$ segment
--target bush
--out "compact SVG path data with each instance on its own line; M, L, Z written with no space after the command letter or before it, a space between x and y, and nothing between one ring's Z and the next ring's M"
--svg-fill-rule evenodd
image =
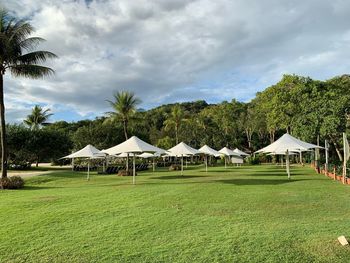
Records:
M260 160L259 157L250 156L252 157L248 157L247 160L250 165L256 165L260 164Z
M169 171L176 171L181 170L181 166L176 164L172 164L169 168Z
M20 161L16 162L10 162L8 166L8 169L11 170L27 170L31 168L31 163L29 162L23 161Z
M117 175L120 176L133 176L133 170L127 170L129 171L124 170L120 170ZM137 173L134 174L137 175Z
M0 181L0 189L19 189L24 187L24 180L19 176L12 176L14 177L1 178Z

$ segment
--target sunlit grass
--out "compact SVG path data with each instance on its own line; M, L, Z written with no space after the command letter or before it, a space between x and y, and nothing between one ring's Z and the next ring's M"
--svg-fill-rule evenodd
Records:
M251 166L223 168L212 167L207 174L202 166L189 168L183 177L177 172L170 172L163 170L155 172L144 172L137 176L137 185L133 186L131 177L103 176L94 175L90 181L86 181L85 173L75 173L64 171L35 177L28 179L25 190L0 191L0 218L2 225L0 232L0 262L346 262L350 256L350 249L339 245L336 240L339 235L346 235L350 238L350 187L344 186L321 175L316 175L311 168L292 167L292 180L288 180L284 170L276 166Z

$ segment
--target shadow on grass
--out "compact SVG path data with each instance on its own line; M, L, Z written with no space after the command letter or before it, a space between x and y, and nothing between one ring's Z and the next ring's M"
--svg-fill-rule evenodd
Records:
M216 180L215 182L227 184L242 185L277 185L291 183L300 181L304 181L302 180L284 179L255 179L251 178L253 179L238 179L220 180Z
M43 178L47 177L48 178L80 178L87 177L87 172L75 172L69 171L71 172L66 172L60 171L62 172L53 173L41 174L43 175L38 175L38 177ZM91 171L90 176L94 176L97 174Z
M166 180L171 179L169 180L174 179L184 179L201 178L205 177L207 176L195 175L182 175L184 176L178 175L172 175L168 176L164 176L154 177L150 177L150 179L157 179Z
M35 186L32 185L28 186L24 186L24 188L18 190L21 190L19 191L34 190L43 190L54 189L63 188L61 187L56 187L40 186Z

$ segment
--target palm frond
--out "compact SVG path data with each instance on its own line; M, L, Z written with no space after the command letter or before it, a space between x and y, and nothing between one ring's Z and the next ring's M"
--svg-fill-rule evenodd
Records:
M46 76L49 76L54 74L54 70L48 67L36 65L27 65L24 64L20 65L16 65L10 66L10 70L12 75L16 77L25 77L35 79L42 78Z
M46 51L34 51L36 52L31 52L18 57L17 60L19 64L37 64L43 62L44 62L48 59L50 59L57 58L57 57L54 53Z
M40 43L46 41L45 39L38 37L30 37L21 41L19 44L23 50L24 48L25 50L30 51L37 47Z

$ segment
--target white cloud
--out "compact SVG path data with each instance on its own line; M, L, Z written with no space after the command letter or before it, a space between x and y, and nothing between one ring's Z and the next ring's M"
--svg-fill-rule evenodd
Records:
M47 42L41 48L55 52L60 58L48 64L56 70L56 76L38 81L6 78L7 103L11 103L11 98L15 97L19 112L10 116L19 116L24 112L23 105L42 103L50 105L60 105L57 110L72 109L83 116L102 113L108 109L105 99L109 99L114 91L123 89L132 90L143 100L142 108L163 103L196 99L205 99L211 102L235 98L246 101L258 91L277 81L283 73L295 73L323 79L344 73L349 67L349 32L348 14L350 10L350 4L346 0L328 1L307 1L295 0L291 1L227 0L173 0L133 1L125 0L115 1L111 0L91 1L87 4L83 1L63 0L13 0L3 4L20 16L29 17L32 23L37 29L36 35L46 38ZM10 112L16 112L16 108L11 108Z

